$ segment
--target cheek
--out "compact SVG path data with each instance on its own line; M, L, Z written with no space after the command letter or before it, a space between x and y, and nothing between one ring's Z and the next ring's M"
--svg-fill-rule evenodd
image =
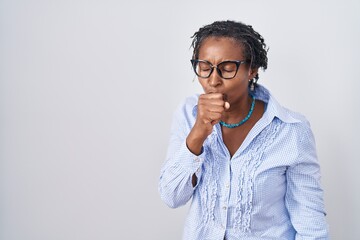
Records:
M205 88L207 81L207 79L202 78L198 78L198 80L200 84L203 88Z
M236 78L236 82L237 88L240 88L247 89L249 83L250 77L248 72L247 71L243 71L239 73L238 74Z
M237 74L238 79L239 78L243 81L248 81L250 78L251 72L248 70L241 70L243 71L239 71Z
M248 89L249 79L246 77L241 77L237 76L232 82L227 82L226 87L228 91L232 98L236 98L239 96L241 96L248 93Z
M244 71L244 72L239 73L234 80L236 80L232 82L235 87L235 84L237 88L246 88L248 85L248 81L249 83L250 78L247 72Z

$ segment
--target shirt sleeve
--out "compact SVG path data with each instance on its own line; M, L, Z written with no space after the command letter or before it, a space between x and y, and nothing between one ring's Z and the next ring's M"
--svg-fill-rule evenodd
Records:
M186 144L186 138L190 131L194 122L194 116L192 116L192 107L184 104L175 112L173 119L171 130L170 140L165 163L164 164L161 170L159 184L159 192L162 199L169 207L174 208L184 205L188 202L197 186L193 187L192 182L192 177L195 173L199 182L201 175L201 167L204 160L204 151L198 156L193 154L188 148Z
M299 133L298 149L299 149L297 162L289 167L286 174L287 176L287 180L286 205L289 212L292 224L297 232L295 240L310 240L329 239L328 232L328 226L325 219L326 214L324 209L323 192L320 183L320 167L317 159L315 143L314 137L308 123L301 125Z

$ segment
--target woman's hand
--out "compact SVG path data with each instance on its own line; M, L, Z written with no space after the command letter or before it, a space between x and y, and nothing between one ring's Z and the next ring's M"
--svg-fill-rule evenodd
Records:
M201 154L203 143L207 137L207 136L211 134L214 125L220 122L222 115L224 111L230 108L230 104L224 100L224 95L220 93L209 93L200 95L198 102L197 117L196 121L186 140L187 146L191 152L197 155Z

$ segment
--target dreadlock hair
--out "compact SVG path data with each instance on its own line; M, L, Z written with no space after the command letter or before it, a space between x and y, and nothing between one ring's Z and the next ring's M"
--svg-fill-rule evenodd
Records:
M266 71L267 67L267 60L268 62L267 53L268 49L266 45L262 36L251 27L253 26L242 24L244 23L227 20L228 21L216 21L212 24L206 25L201 28L192 36L193 40L191 46L193 49L193 59L198 59L199 54L199 50L204 40L210 37L224 37L233 39L242 46L244 50L243 54L246 59L250 61L250 65L251 69L261 68ZM259 78L258 72L255 77L251 81L256 84L256 83Z

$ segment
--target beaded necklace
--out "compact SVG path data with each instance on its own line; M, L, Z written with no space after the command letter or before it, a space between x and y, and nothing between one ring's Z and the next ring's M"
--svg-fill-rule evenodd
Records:
M252 103L249 111L246 117L239 122L238 123L230 124L226 123L222 121L220 121L220 124L225 127L230 128L234 128L240 126L246 122L251 116L253 112L255 104L255 96L252 96Z

